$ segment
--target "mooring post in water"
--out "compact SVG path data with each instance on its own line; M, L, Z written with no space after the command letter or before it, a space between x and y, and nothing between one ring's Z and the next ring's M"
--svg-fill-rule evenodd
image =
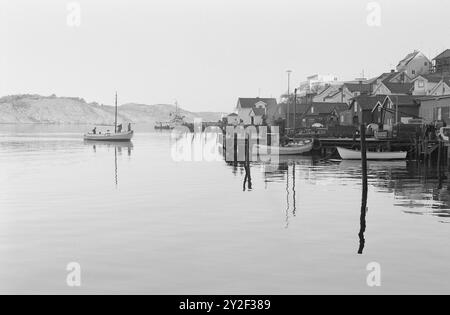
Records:
M368 191L367 168L367 157L366 134L366 125L362 123L360 127L361 147L362 174L362 197L361 208L360 225L360 229L359 236L360 244L358 254L362 254L365 246L365 240L364 235L366 228L367 199L368 195Z

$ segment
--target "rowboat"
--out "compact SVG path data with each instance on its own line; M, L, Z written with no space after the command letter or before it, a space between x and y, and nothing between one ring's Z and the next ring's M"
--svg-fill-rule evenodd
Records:
M295 143L291 143L287 145L278 147L274 146L258 145L259 153L262 154L269 154L290 155L297 155L307 153L311 151L313 147L313 141L309 140L307 141L299 142Z
M84 135L84 140L89 141L102 141L106 142L111 141L131 141L132 138L134 133L133 131L127 131L129 132L114 133L110 133L98 134L88 133Z
M373 152L367 151L367 159L370 160L405 160L407 156L407 152ZM341 147L337 147L338 152L342 159L345 160L361 160L361 152L359 151L346 149Z

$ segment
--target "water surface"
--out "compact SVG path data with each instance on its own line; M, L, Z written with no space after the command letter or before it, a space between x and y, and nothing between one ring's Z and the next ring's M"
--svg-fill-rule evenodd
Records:
M138 293L161 294L288 294L323 293L450 293L450 251L448 247L450 232L450 180L448 172L410 162L369 162L369 189L367 223L363 255L357 253L360 246L361 168L358 162L333 162L310 157L283 159L275 167L261 163L250 164L250 182L243 165L223 162L175 162L171 155L172 140L169 133L154 132L147 128L139 128L132 145L84 143L81 137L84 127L30 126L0 126L0 293ZM82 266L82 287L73 289L66 285L66 265L76 261ZM377 289L366 285L367 265L371 262L381 263L383 284Z

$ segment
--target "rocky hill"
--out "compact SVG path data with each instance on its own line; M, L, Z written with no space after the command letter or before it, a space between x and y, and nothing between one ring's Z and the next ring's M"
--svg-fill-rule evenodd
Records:
M95 103L87 103L83 98L33 95L14 95L0 98L0 123L27 124L39 123L52 124L84 124L107 125L114 123L114 106L106 105ZM146 123L153 124L157 121L165 121L170 120L170 114L175 111L175 106L166 104L150 105L129 103L119 106L118 122ZM196 118L201 118L205 121L217 121L221 118L222 113L207 112L197 113L180 109L180 114L184 115L187 122L191 122Z

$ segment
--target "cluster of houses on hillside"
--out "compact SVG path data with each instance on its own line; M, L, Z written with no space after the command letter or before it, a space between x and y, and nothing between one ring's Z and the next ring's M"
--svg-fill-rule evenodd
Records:
M364 123L368 124L375 123L381 125L387 130L397 123L405 123L416 122L431 123L435 121L443 121L450 124L450 48L431 60L419 51L414 51L401 60L395 69L370 79L357 79L353 81L341 82L333 75L309 77L307 82L301 83L294 93L290 93L282 97L279 102L274 98L239 98L234 112L223 119L230 125L273 125L282 120L287 128L309 128L314 125L331 126L335 125L352 126Z

